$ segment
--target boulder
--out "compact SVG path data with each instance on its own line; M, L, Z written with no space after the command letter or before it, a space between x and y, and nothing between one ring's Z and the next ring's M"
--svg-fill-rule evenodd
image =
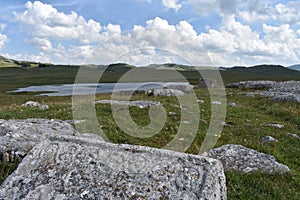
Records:
M42 142L33 149L23 160L18 167L15 172L6 179L1 186L0 191L0 199L190 199L226 199L226 183L222 165L220 161L214 159L196 155L191 155L165 150L139 146L123 145L118 145L86 138L71 136L56 136Z
M22 103L22 107L39 107L40 105L40 103L32 101L29 101L27 102L23 104Z
M29 101L27 102L23 104L22 103L22 107L38 107L40 110L45 111L43 110L48 110L49 108L49 106L47 105L41 105L40 103L32 101Z
M3 160L9 161L17 160L20 161L35 145L51 136L60 135L79 135L72 125L68 123L58 120L36 119L28 119L24 120L0 120L0 155L2 155ZM8 160L6 159L5 155L9 155L10 159Z
M273 156L267 154L261 153L249 148L247 148L241 145L228 144L211 150L207 154L207 156L220 160L222 163L225 171L238 171L246 173L257 171L268 173L285 173L291 170L285 165L277 162Z
M184 92L180 90L174 89L162 88L164 89L154 89L148 92L148 95L151 96L183 96L184 94Z

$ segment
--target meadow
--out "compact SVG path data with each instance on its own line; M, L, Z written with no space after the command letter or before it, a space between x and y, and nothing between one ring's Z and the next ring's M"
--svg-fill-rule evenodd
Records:
M287 133L294 133L300 135L300 104L288 102L271 102L269 99L257 96L253 97L247 97L242 93L246 90L226 88L227 101L237 103L236 107L227 107L226 123L215 148L226 144L239 144L274 156L276 160L288 166L292 171L288 174L275 174L271 175L257 172L257 173L246 174L233 171L226 173L228 199L300 199L300 140L295 138L287 137ZM72 113L72 97L55 97L35 96L37 93L6 93L6 91L22 87L33 85L73 83L78 68L59 67L55 68L50 67L41 69L2 68L0 72L0 119L13 119L42 118L68 120L73 118ZM174 113L168 116L165 125L161 131L151 138L143 139L127 135L117 126L113 118L110 105L96 104L96 111L99 123L102 125L102 129L109 140L114 143L123 143L141 145L160 148L167 144L176 135L180 122L181 114L178 100L174 97L151 97L141 94L131 96L131 100L151 100L161 102L168 113ZM194 88L198 99L204 100L204 103L199 103L200 119L196 137L186 153L197 154L200 148L210 121L210 112L211 104L207 89L203 88ZM148 114L149 108L130 107L131 118L138 124L145 127L150 121ZM17 163L6 163L0 162L0 183L17 167ZM42 111L37 108L22 108L22 104L30 100L49 105L49 110ZM101 82L113 82L119 78L122 73L116 72L105 75ZM267 135L274 137L280 142L264 144L260 142L260 138ZM191 72L183 72L190 82L196 83L200 76ZM112 94L95 95L97 100L110 99ZM270 123L284 124L284 128L280 129L266 126ZM227 83L238 78L224 78Z

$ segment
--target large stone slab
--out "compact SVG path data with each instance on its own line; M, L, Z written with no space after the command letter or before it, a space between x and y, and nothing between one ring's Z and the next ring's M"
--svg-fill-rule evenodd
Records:
M268 173L285 173L291 171L287 166L276 161L274 157L270 155L255 151L255 150L245 147L241 145L228 144L211 150L205 155L220 160L223 164L225 171L229 171L233 170L248 173L252 172L257 171Z
M56 136L44 141L32 149L19 165L16 171L5 180L0 189L0 199L41 199L45 200L50 199L184 199L188 200L195 199L226 199L226 183L222 165L220 161L210 158L165 150L139 146L123 145L118 145L92 139L88 137L84 138L71 136Z
M75 130L71 124L59 120L37 119L28 119L24 120L0 120L0 154L3 160L7 161L16 159L20 161L35 145L51 136L62 135L79 135L79 133Z

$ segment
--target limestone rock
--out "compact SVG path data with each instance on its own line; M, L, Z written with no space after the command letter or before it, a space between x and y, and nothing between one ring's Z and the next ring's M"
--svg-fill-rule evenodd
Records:
M237 107L237 104L233 102L229 102L228 105L228 106L233 107Z
M271 136L265 136L261 138L261 142L264 143L271 143L278 142L278 140L277 140Z
M210 150L207 154L207 156L220 160L222 163L225 171L229 171L233 170L248 173L256 171L259 171L267 173L273 173L277 172L281 173L285 173L291 170L285 165L277 162L273 156L255 151L255 150L239 145L228 144L221 147Z
M129 101L125 101L111 100L99 100L95 102L96 104L100 103L101 104L110 104L121 105L134 106L140 108L144 108L152 106L157 106L161 105L161 103L156 101L146 100Z
M41 105L37 102L31 101L29 101L27 102L23 104L22 103L22 107L38 107Z
M300 139L300 136L299 136L296 134L287 133L287 135L288 137Z
M35 147L23 160L18 167L16 171L5 180L0 189L0 199L118 199L187 199L191 200L196 199L226 199L226 183L221 162L214 159L195 155L191 155L165 150L139 146L121 145L112 144L91 139L71 136L56 136L44 141Z
M150 96L154 95L152 96L183 96L184 94L184 92L180 90L174 89L162 88L164 89L153 89L149 94Z
M46 139L51 136L60 135L78 135L77 131L69 124L59 120L35 119L27 119L25 120L1 120L0 125L0 154L5 155L3 154L7 153L11 156L11 161L15 159L20 160L36 145L41 141Z
M255 94L259 95L263 97L271 97L271 100L276 101L285 101L296 102L300 103L300 81L285 81L281 82L267 81L246 81L242 82L234 83L226 85L226 87L232 88L253 89L259 90L263 89L267 89L266 91L262 91L250 92L246 93L247 96L254 96Z
M267 126L281 129L282 128L285 126L281 124L271 123L272 124L267 124Z
M23 104L22 103L22 107L37 107L41 110L43 111L49 109L49 106L47 105L41 105L40 103L32 101L29 101L27 102Z

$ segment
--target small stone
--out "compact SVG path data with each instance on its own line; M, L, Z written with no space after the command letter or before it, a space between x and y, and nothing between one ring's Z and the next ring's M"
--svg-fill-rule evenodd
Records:
M48 110L49 108L49 106L47 105L40 105L39 108L40 110L45 111L43 110Z
M197 103L204 103L204 100L199 99L198 98Z
M261 142L264 143L271 143L278 142L278 140L277 140L271 136L264 136L263 138L262 136Z
M37 102L31 101L29 101L27 102L23 104L22 103L22 107L38 107L41 105Z
M221 105L222 103L218 101L212 101L211 104L214 105Z
M284 127L284 125L280 124L267 124L267 126L271 127L280 128L280 129Z
M296 134L287 133L287 136L290 137L300 139L300 136L299 136Z
M227 106L233 107L237 107L237 104L233 102L231 102L227 104L229 105Z

